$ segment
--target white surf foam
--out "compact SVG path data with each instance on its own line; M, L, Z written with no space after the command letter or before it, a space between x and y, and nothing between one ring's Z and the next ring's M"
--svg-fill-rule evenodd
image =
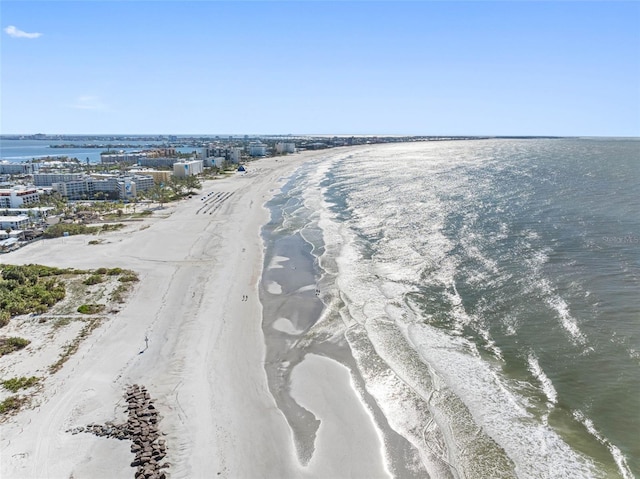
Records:
M628 465L625 457L619 449L599 433L595 427L591 419L587 418L581 411L574 411L573 415L589 432L593 436L610 451L621 475L622 475L623 479L634 479L634 476Z
M540 383L542 389L549 402L553 405L557 404L557 392L554 387L552 382L545 374L540 365L537 356L533 353L528 354L528 369Z
M587 458L575 451L554 431L546 425L538 422L527 410L528 403L525 397L519 396L498 371L479 357L473 344L461 337L452 337L437 329L421 324L411 324L407 330L409 339L419 353L455 394L465 403L478 426L482 427L506 452L516 465L517 476L525 478L563 478L566 471L572 471L575 477L597 477L595 465Z

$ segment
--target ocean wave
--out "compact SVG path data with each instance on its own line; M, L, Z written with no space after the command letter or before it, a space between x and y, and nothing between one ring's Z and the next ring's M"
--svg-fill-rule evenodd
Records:
M528 356L528 366L530 371L539 382L542 389L549 403L553 406L558 403L558 397L556 389L554 387L552 382L544 372L539 363L537 356L532 351Z
M629 467L626 459L618 447L617 447L599 433L595 427L592 420L587 417L580 411L576 410L573 415L588 431L595 438L610 451L618 468L619 472L624 479L634 479L634 476Z

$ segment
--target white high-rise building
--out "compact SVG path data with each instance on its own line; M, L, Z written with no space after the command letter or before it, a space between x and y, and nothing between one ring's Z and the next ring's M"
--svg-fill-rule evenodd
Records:
M265 156L266 154L266 145L264 145L260 143L253 143L249 145L249 153L251 157Z
M174 176L179 177L183 177L197 175L203 172L203 160L192 160L190 161L180 162L176 162L173 166L174 170L173 171Z

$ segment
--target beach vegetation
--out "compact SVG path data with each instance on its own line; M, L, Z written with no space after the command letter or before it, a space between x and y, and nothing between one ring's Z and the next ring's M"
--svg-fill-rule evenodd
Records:
M103 304L83 304L77 308L77 312L84 314L97 314L101 312L105 309L105 305Z
M98 232L101 232L116 231L126 226L122 223L117 223L115 224L103 224L101 228L100 228Z
M139 197L145 198L158 203L162 206L165 203L169 202L171 199L171 192L163 185L155 184L152 188L140 193Z
M118 286L118 287L114 289L110 296L110 300L119 303L123 303L124 301L124 294L128 292L130 288L130 283L123 283Z
M54 191L49 194L43 194L39 196L39 201L31 205L35 207L54 207L53 214L60 214L64 211L68 204L66 199L61 196L59 192Z
M173 199L178 199L188 195L192 194L194 189L200 189L202 185L198 177L191 175L184 177L172 177L171 181L167 185L173 194Z
M26 339L18 337L0 337L0 356L2 356L24 348L31 342Z
M1 312L0 310L0 328L8 324L9 321L11 317L10 313L7 311L2 310Z
M86 278L83 282L83 284L88 285L93 285L98 284L104 282L104 279L102 275L98 274L93 274Z
M69 324L73 321L73 318L67 317L63 317L61 318L57 318L53 324L53 329L58 329L65 326Z
M124 270L121 268L117 267L115 268L107 269L106 274L111 276L120 275L124 273Z
M7 398L0 403L0 414L5 414L19 410L22 406L22 405L26 403L27 399L20 396L15 395Z
M95 226L89 226L82 224L72 224L74 223L66 224L57 223L59 224L49 226L44 232L43 235L46 238L56 238L64 236L66 232L69 235L88 234L92 234L96 232L101 227Z
M3 265L0 276L0 316L0 326L8 322L7 313L10 317L22 314L47 312L48 308L64 298L66 294L65 283L60 279L50 275L59 275L66 271L37 265Z
M137 274L136 274L132 272L124 274L122 276L118 278L119 281L124 283L129 282L135 282L139 281Z
M115 231L125 226L121 223L113 224L105 224L97 226L89 226L84 224L68 223L59 223L50 226L44 231L43 236L46 238L55 238L62 237L66 235L70 236L82 234L97 234L102 232Z
M14 393L21 389L25 389L30 387L36 384L40 381L40 377L32 376L30 377L17 377L2 381L1 383L4 388Z

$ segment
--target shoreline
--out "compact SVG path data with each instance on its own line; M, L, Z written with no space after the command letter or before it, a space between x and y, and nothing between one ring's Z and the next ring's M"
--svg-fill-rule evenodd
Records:
M375 431L376 447L366 446L367 451L381 451L358 457L361 450L354 448L350 454L349 466L353 477L426 477L427 473L414 447L391 427L385 415L367 389L342 326L339 333L327 323L336 322L328 317L335 314L335 304L324 305L325 292L320 291L322 278L309 244L299 234L275 233L266 230L263 234L266 245L264 268L260 296L264 311L263 329L266 347L265 367L272 393L279 408L283 412L292 431L299 461L315 472L312 477L340 477L340 464L344 465L346 460L337 450L320 465L314 457L315 453L322 455L328 446L324 432L337 421L356 431L365 430ZM331 388L341 391L339 396L327 391L324 405L314 404L316 409L304 407L303 400L314 400L308 393L316 387L313 380L306 380L309 376L320 382L325 381L325 374L333 375L335 382ZM340 414L350 409L349 418L359 418L358 427L347 426L348 422ZM337 439L349 451L357 435ZM342 374L345 370L349 376L349 385L345 384ZM278 206L272 206L274 215L278 218ZM375 471L368 468L377 463ZM354 397L360 406L354 407ZM302 400L297 398L302 390ZM364 444L366 439L356 439Z
M0 257L1 263L16 264L34 263L77 268L124 267L137 272L141 280L119 312L110 316L86 339L59 372L47 378L33 405L0 424L1 475L9 477L126 477L134 474L130 442L66 432L91 423L122 422L126 411L125 388L133 383L146 386L160 414L159 428L167 445L168 477L314 477L335 459L335 468L345 464L343 459L329 458L319 450L306 467L298 462L290 427L272 395L265 368L265 338L262 330L263 306L259 299L265 255L261 229L270 219L265 204L282 186L284 180L300 165L327 152L307 152L281 159L261 159L249 165L247 174L206 182L198 195L165 208L164 218L151 218L104 236L104 243L88 246L89 237L81 235L32 244ZM227 192L227 199L209 214L197 214L209 192ZM344 375L344 369L333 360L321 360L323 375ZM336 433L326 428L333 422L327 418L321 428L322 444L330 444ZM361 441L352 442L368 463L381 452L367 451ZM324 410L323 417L337 405L332 400Z

